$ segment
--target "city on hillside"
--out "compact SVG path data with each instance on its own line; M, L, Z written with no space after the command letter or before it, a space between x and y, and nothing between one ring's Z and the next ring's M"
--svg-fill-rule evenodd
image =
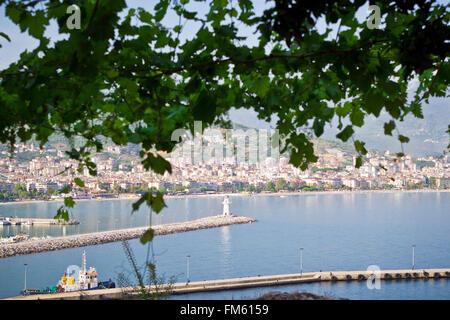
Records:
M255 193L338 190L424 189L445 189L450 187L450 159L449 155L420 157L416 158L406 155L400 158L394 153L372 151L368 152L361 167L355 168L356 153L350 148L322 140L315 140L315 149L319 160L304 171L291 165L287 155L282 155L277 158L269 157L257 163L237 161L235 156L225 158L220 161L213 158L206 162L195 163L190 156L175 156L168 154L162 155L172 163L172 174L159 175L144 169L137 151L131 146L122 146L108 145L103 152L94 156L92 160L96 165L97 175L92 177L86 167L81 174L77 171L78 163L68 157L61 144L47 144L41 150L36 143L16 144L12 158L9 150L5 145L0 148L0 201L12 201L32 199L53 200L66 196L59 192L65 187L72 184L71 195L75 198L103 198L135 196L150 190L159 191L165 194L206 194L226 192L238 192ZM85 183L82 188L72 183L76 176Z

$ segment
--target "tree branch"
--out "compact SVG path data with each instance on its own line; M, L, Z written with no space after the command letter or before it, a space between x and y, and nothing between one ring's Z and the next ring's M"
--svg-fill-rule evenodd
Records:
M369 47L374 44L388 41L386 40L375 40L362 44L362 45L345 50L330 50L298 55L271 55L244 60L240 60L232 57L220 60L214 61L192 66L185 66L169 70L150 70L150 71L158 73L150 76L146 75L133 75L127 74L126 76L130 78L137 78L148 79L157 78L163 75L169 75L184 71L191 71L198 70L215 65L231 62L237 64L247 64L262 61L268 61L278 59L297 59L301 60L309 58L332 54L339 55L346 54L353 51L364 48ZM23 74L26 72L14 73L0 73L0 78L14 76ZM127 72L148 72L149 70L133 69L135 70L127 70ZM102 68L103 71L114 70L118 69L108 69ZM34 75L31 75L27 78L34 78ZM74 76L69 76L65 78L71 78ZM48 78L52 80L57 78Z

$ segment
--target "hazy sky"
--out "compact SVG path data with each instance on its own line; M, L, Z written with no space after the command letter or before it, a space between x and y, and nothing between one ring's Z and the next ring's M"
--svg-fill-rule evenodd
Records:
M20 32L20 28L12 22L9 18L5 16L5 5L0 6L0 30L10 36L11 42L9 42L0 36L0 42L3 46L0 50L0 70L4 69L12 62L16 61L21 53L26 49L31 50L38 46L38 41L31 37L26 33ZM188 39L194 36L200 24L195 22L190 21L186 24L182 20L183 28L181 39ZM136 8L141 7L152 13L155 1L141 0L127 0L126 2L129 8ZM186 7L187 10L197 12L199 16L206 14L209 8L207 4L191 1ZM250 46L257 38L255 32L255 28L250 28L242 23L237 25L240 34L248 36ZM46 29L45 35L53 41L66 37L66 35L59 35L56 24L54 21ZM272 6L272 2L264 0L253 0L256 15L259 15L266 9ZM173 11L168 11L168 13L162 22L166 25L170 25L174 26L178 24L178 18ZM367 4L357 11L356 15L359 21L363 21L369 14L367 10ZM323 19L319 19L318 24L319 32L323 32L326 28ZM128 9L121 14L125 15ZM236 5L238 0L233 0Z

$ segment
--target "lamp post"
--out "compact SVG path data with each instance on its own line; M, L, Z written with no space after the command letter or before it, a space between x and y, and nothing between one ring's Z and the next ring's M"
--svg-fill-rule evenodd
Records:
M412 270L414 270L415 266L415 249L416 245L412 245Z
M189 261L190 255L188 255L186 256L187 262L187 270L186 274L187 276L187 280L186 284L187 286L190 282L190 278L189 280L190 276L189 263Z
M300 248L300 274L302 275L303 264L302 260L302 256L303 248Z
M25 271L24 278L24 292L26 291L27 287L26 283L27 277L27 264L24 264L25 269L24 273Z

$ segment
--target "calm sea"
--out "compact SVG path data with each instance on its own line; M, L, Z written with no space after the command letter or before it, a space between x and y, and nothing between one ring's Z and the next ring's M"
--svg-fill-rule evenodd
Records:
M416 268L439 268L450 267L450 193L441 192L423 193L410 193L305 194L285 197L273 196L244 196L232 197L231 211L236 214L258 219L257 223L224 227L156 237L151 247L159 274L168 279L173 276L180 282L186 281L186 255L190 255L190 281L300 272L300 248L303 248L303 272L334 270L366 270L369 265L377 265L382 269L409 269L412 263L412 245L416 244L415 255ZM130 271L121 243L108 244L0 259L0 298L16 296L24 285L24 263L28 264L27 288L38 288L54 285L69 265L81 265L81 253L86 249L88 266L95 266L100 274L99 278L117 280L118 273ZM450 299L450 280L410 281L382 282L380 290L369 290L364 282L320 283L186 295L175 297L186 299L226 299L253 298L263 292L275 290L284 291L298 290L353 299ZM38 236L58 236L148 225L150 213L146 207L131 215L131 200L79 202L71 214L82 223L75 226L3 227L2 236L22 232ZM191 220L220 213L222 197L166 199L167 207L158 215L152 214L152 224L158 224ZM0 206L0 216L37 217L53 217L60 203L37 203L31 204ZM143 263L148 249L136 240L129 241L139 263Z

